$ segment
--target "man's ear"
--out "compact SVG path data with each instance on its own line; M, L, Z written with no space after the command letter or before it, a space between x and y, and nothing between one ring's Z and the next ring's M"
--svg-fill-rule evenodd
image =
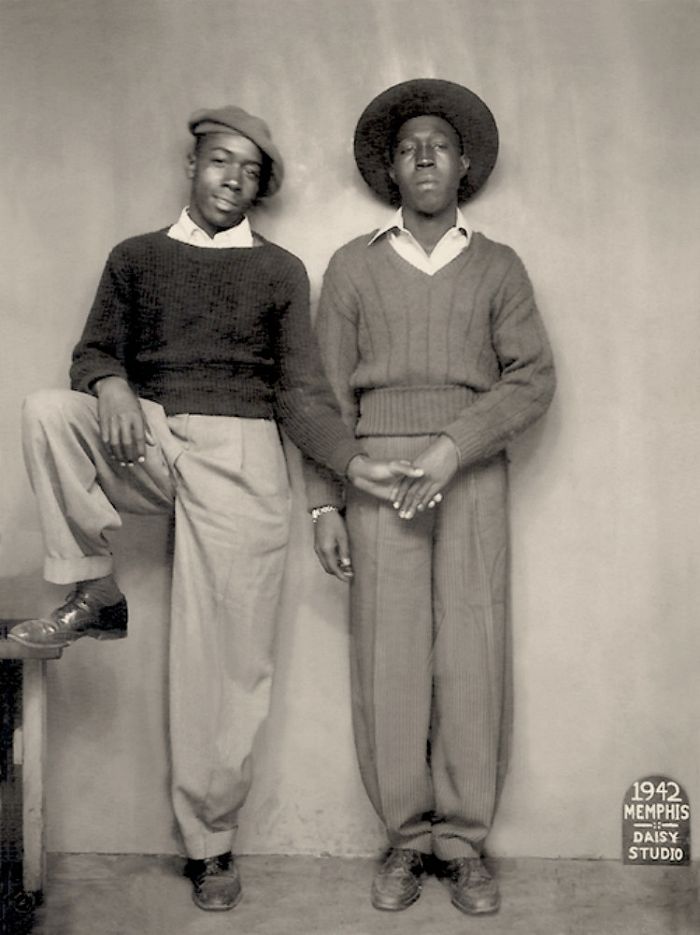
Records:
M197 157L193 149L187 156L186 167L186 177L191 181L194 177Z
M393 165L390 164L387 168L387 173L391 181L395 184L396 184L396 174Z
M460 165L461 169L460 178L464 178L470 166L470 159L465 155L463 153L460 157Z

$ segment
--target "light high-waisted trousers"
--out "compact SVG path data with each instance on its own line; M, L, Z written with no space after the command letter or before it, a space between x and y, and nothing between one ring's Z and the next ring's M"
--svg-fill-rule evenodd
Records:
M361 774L370 799L386 827L391 845L434 854L442 860L479 855L493 818L507 763L511 720L511 682L506 589L508 547L506 458L501 455L458 473L444 491L443 503L407 522L390 506L351 488L347 492L347 521L354 572L351 588L351 667L354 734ZM420 437L364 437L365 450L374 458L415 458L434 438Z
M23 426L25 458L38 503L46 547L45 578L59 584L103 576L112 572L112 559L107 535L121 526L119 511L138 513L175 512L175 533L170 642L170 729L172 760L172 802L187 854L198 859L230 850L239 812L251 784L251 749L268 711L272 676L272 645L289 528L290 498L286 463L275 421L182 414L168 417L157 403L141 401L156 446L148 446L146 463L124 468L108 457L99 434L96 399L87 394L53 389L33 394L25 401ZM142 625L136 612L131 626Z

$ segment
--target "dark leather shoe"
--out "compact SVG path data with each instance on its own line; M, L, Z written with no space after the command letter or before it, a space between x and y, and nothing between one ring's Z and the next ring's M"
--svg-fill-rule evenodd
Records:
M210 911L222 911L234 908L242 897L242 890L240 877L231 852L204 859L188 859L184 873L191 881L193 885L192 899L199 908Z
M447 862L447 871L449 878L449 886L453 905L466 914L475 915L494 913L498 911L500 904L500 896L497 884L480 858L460 858Z
M127 634L127 625L128 613L126 600L123 596L115 603L106 606L87 586L77 586L63 605L53 611L48 618L37 619L24 621L12 628L8 634L8 638L30 648L63 647L84 636L89 636L100 640L125 638Z
M392 848L388 852L382 864L376 873L372 884L371 895L372 905L378 910L399 911L407 908L415 902L421 894L423 867L421 852L410 849Z

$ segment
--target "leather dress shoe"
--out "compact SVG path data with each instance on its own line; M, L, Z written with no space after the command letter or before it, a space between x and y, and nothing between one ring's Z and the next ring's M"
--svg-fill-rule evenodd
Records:
M76 586L63 605L54 610L48 618L23 621L12 628L7 637L29 648L64 647L85 635L101 640L126 638L128 613L126 600L123 596L115 603L107 605L87 586Z
M477 857L453 859L447 863L447 871L452 902L460 911L470 915L477 915L497 912L501 903L497 884L481 859Z
M199 908L210 911L222 911L234 908L242 897L242 890L240 877L231 852L203 859L188 859L184 872L193 884L192 898Z
M372 884L371 901L375 909L390 911L399 911L407 908L415 902L421 894L423 867L421 852L412 849L392 848L388 852L382 864L376 873Z

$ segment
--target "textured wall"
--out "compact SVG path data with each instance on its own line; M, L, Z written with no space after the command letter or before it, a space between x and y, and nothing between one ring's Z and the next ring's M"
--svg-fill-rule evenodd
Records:
M482 94L497 115L502 137L501 157L491 182L467 212L474 226L515 246L529 268L556 352L561 382L549 417L512 448L513 599L516 660L516 735L512 769L490 846L503 855L620 856L619 809L626 786L642 774L669 772L700 802L697 743L700 576L698 518L700 281L697 247L699 127L696 117L700 7L691 0L591 0L353 0L52 0L0 3L0 86L2 90L2 309L0 443L0 612L5 616L49 610L64 592L41 582L41 540L33 500L20 463L18 413L21 397L36 387L65 385L69 351L79 333L107 251L118 239L172 222L185 200L186 116L196 107L234 101L268 118L289 165L284 192L256 218L258 228L305 259L316 293L325 264L336 246L387 216L363 189L354 169L350 144L355 121L368 99L391 83L418 75L456 79ZM133 621L129 641L118 645L79 644L50 666L49 843L51 850L169 852L176 848L167 793L164 668L167 639L167 522L128 519L116 542L122 585L129 595ZM253 852L371 853L382 838L359 781L350 734L344 592L317 568L299 495L278 649L278 674L270 726L260 750L256 786L242 820L240 849Z

